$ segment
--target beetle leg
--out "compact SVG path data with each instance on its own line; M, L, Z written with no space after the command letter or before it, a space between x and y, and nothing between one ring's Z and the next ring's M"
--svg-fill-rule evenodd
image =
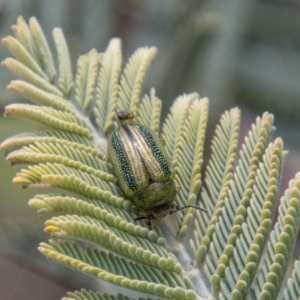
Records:
M169 216L170 215L177 212L179 209L177 205L178 204L172 203L172 208L175 208L177 210L172 210L169 212Z
M138 217L134 219L133 222L134 223L137 221L147 219L149 219L149 217Z
M152 227L151 220L155 220L156 219L155 216L154 216L152 211L150 209L147 214L148 214L148 224L149 230L152 230Z
M152 227L151 220L152 219L148 218L148 226L149 230L152 230Z
M147 224L149 228L149 230L152 230L152 227L151 220L155 220L156 219L155 216L154 216L152 211L148 211L148 216L146 217L142 216L144 217L138 217L133 220L133 223L137 222L135 221L144 220L148 220Z

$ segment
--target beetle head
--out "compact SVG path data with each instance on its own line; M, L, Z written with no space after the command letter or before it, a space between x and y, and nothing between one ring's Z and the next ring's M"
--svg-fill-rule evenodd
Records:
M143 216L135 218L133 221L134 223L139 220L147 220L149 221L147 223L150 231L152 228L152 221L158 219L162 218L169 214L173 214L181 210L188 208L192 208L197 209L203 211L207 213L207 210L198 206L192 205L187 205L180 208L172 201L170 201L156 206L150 209L145 213L143 213ZM141 214L141 211L137 213Z

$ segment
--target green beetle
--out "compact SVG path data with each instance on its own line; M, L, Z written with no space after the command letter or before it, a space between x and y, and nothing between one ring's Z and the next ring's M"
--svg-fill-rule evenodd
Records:
M191 207L201 210L206 211L206 210L197 206L189 205L179 208L174 202L177 192L177 188L174 181L170 164L167 159L163 144L159 137L148 128L142 125L133 122L134 114L131 112L122 111L117 113L118 118L122 125L110 135L108 143L108 159L111 164L116 177L122 190L126 197L132 201L134 205L134 211L141 216L133 220L135 222L143 219L148 220L148 226L151 230L151 221L165 216L186 208Z

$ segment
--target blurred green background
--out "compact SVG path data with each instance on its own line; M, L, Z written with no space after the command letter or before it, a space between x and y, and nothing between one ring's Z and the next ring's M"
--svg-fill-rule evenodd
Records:
M0 33L2 38L13 33L10 28L16 22L17 16L22 15L26 20L33 15L37 17L53 50L52 29L61 26L68 42L74 68L78 55L86 53L92 48L103 52L112 36L122 38L124 64L136 48L144 46L156 46L159 51L149 72L144 87L143 93L148 93L151 87L155 87L158 97L163 100L163 115L165 116L173 100L182 93L197 92L210 98L210 111L209 132L212 133L215 124L224 110L237 106L242 109L242 136L246 134L255 118L266 110L275 114L276 136L281 136L289 153L285 165L282 182L282 190L286 188L288 182L300 168L300 2L295 0L277 1L243 1L141 0L137 1L119 0L1 0L0 4ZM21 166L9 167L2 154L0 162L0 299L44 300L59 299L69 290L95 287L95 281L80 274L76 276L66 268L47 261L36 249L40 241L45 241L48 237L43 231L45 217L38 217L27 205L27 200L35 194L36 190L23 190L17 186L12 186L11 180ZM18 132L38 129L37 126L18 120L0 118L0 141ZM0 69L1 116L7 103L24 101L16 95L5 90L6 86L13 77L6 69ZM0 49L1 61L10 54L2 45ZM99 291L104 287L98 286Z

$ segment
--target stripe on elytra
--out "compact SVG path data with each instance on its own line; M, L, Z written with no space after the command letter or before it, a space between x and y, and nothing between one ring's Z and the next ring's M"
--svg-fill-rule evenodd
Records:
M169 176L171 175L171 171L170 166L166 158L161 151L160 147L157 144L153 137L153 135L150 130L143 126L144 125L137 124L132 125L135 126L142 135L147 144L150 148L161 167L161 168L165 175Z
M134 191L137 189L137 185L127 156L122 143L119 136L118 132L114 132L112 136L112 145L117 155L117 158L122 170L122 176L124 179L127 185L130 190Z

